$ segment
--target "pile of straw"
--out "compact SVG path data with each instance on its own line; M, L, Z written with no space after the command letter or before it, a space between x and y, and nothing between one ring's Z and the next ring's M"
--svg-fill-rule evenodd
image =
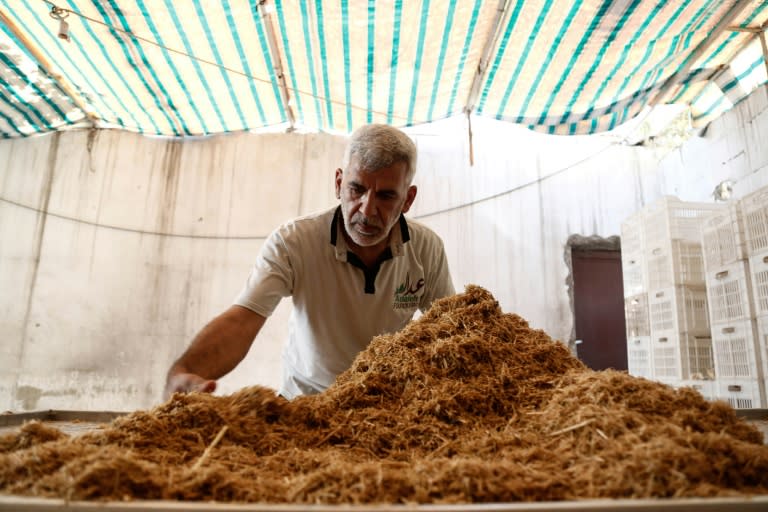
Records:
M490 292L471 285L465 292L436 302L431 310L396 334L377 337L326 393L286 401L266 387L251 387L226 397L201 394L176 395L162 406L120 417L103 429L72 438L34 421L0 440L0 493L84 500L167 499L283 503L450 503L570 500L588 498L700 497L768 494L768 451L758 430L737 417L726 403L706 401L692 389L677 389L615 371L590 371L562 345L514 314L503 314Z

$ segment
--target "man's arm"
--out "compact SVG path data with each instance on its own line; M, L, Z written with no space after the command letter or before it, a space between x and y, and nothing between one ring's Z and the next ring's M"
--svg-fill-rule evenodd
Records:
M176 391L186 392L193 391L211 392L215 390L216 384L215 380L225 375L235 368L245 357L254 339L266 321L265 317L241 306L233 305L206 325L193 340L188 349L171 367L168 372L164 397L168 398Z

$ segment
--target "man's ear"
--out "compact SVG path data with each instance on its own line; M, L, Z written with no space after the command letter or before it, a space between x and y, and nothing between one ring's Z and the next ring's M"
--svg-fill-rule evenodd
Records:
M417 194L417 187L414 185L410 185L406 194L406 199L402 209L402 213L406 213L410 208Z
M343 177L343 172L341 168L337 168L335 172L335 194L337 199L340 199L341 193L340 194L341 189L341 185Z

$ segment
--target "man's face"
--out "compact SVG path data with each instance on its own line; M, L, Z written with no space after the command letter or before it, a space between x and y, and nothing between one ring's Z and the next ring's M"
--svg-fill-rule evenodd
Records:
M340 198L345 230L352 243L360 247L386 246L390 230L398 221L400 214L408 211L416 195L416 187L406 183L406 163L397 162L388 167L381 168L372 172L361 168L356 157L352 157L347 170L337 169L335 177L336 197Z

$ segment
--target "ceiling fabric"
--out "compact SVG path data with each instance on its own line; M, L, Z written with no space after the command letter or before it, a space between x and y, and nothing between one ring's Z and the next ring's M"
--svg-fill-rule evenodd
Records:
M0 0L0 137L9 138L80 127L114 128L165 136L195 136L245 130L280 129L345 133L372 121L407 127L467 113L503 120L554 134L588 134L610 130L650 106L676 102L690 107L693 122L702 127L768 81L760 32L768 22L768 1L691 0L524 0L209 0Z

